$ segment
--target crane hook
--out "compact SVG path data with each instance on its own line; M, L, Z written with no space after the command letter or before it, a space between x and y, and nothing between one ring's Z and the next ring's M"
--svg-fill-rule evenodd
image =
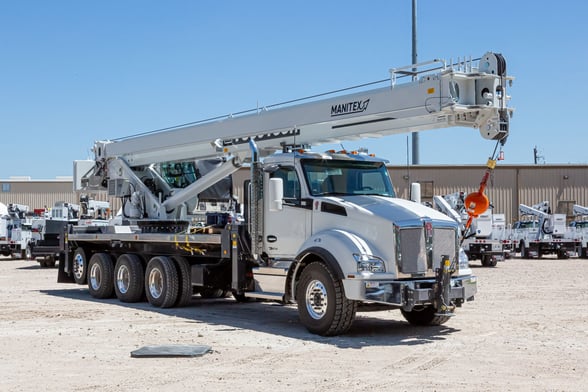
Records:
M487 162L487 167L477 192L473 192L467 195L464 201L464 206L469 217L465 225L464 233L466 233L470 227L473 220L488 209L489 205L489 199L484 193L488 180L492 171L496 165L496 160L489 158Z

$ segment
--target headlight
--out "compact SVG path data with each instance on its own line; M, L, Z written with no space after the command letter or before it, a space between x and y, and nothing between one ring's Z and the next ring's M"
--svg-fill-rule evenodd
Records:
M459 268L460 270L464 270L469 268L469 260L463 248L460 247L459 252Z
M357 263L357 272L385 273L386 271L385 265L384 261L376 256L361 254L353 254L354 257Z

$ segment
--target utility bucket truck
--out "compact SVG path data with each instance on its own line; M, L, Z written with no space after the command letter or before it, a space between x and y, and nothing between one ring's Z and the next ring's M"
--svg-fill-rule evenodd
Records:
M13 258L19 258L28 260L31 259L30 248L30 244L32 237L31 225L32 219L32 211L29 211L29 206L12 203L7 206L11 220L11 226L10 245L11 253Z
M570 237L568 229L566 225L566 214L552 214L548 200L531 206L523 204L519 205L520 220L513 225L513 240L517 252L520 252L521 258L539 258L544 255L554 254L561 259L576 255L578 251L578 241Z
M503 231L497 223L501 217L504 222L504 215L493 214L492 209L488 209L472 220L470 228L466 231L465 224L468 218L464 202L465 192L456 192L451 194L441 196L439 195L434 196L433 201L434 208L444 213L453 219L461 225L463 236L461 245L469 260L480 260L483 267L495 267L498 261L503 261L506 257L506 253L501 235Z
M90 169L73 173L86 192L104 191L122 201L121 213L106 226L87 228L71 225L63 239L58 281L87 284L91 295L97 299L115 295L123 302L147 301L158 308L187 305L194 294L217 297L230 293L239 301L258 299L297 304L301 322L310 332L326 336L344 333L350 328L360 303L377 304L400 310L408 322L419 325L442 325L454 314L455 308L474 298L477 285L466 262L459 259L458 224L442 213L413 202L396 198L384 159L349 151L311 152L310 146L347 140L458 126L477 128L484 138L503 143L508 135L510 113L506 88L513 79L506 74L506 62L500 54L486 53L477 64L470 62L453 65L440 61L392 69L390 86L239 115L113 141L96 141L93 150L95 157ZM250 168L241 204L232 198L231 175L246 163ZM399 83L405 75L415 75L417 80ZM222 210L206 210L219 203L227 206ZM86 163L77 162L73 167L84 168ZM205 221L193 217L205 213Z
M570 225L572 229L573 237L579 244L579 256L582 258L588 258L588 207L583 206L579 205L573 205L573 211L575 219Z
M10 243L11 217L10 217L7 205L0 203L0 254L4 256L11 256Z
M24 205L13 203L6 205L0 202L0 254L7 256L11 256L14 258L27 258L26 249L31 237L29 214L29 207Z

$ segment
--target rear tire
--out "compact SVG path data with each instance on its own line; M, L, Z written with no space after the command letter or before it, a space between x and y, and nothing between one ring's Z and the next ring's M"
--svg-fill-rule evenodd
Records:
M92 297L100 299L111 298L114 294L114 271L112 259L107 253L95 253L90 259L88 265L88 275L87 280L89 291Z
M520 247L520 252L521 258L525 259L529 258L529 251L528 249L523 242L521 242Z
M47 256L44 258L44 262L42 263L41 264L42 267L50 268L54 268L56 265L56 261L55 256Z
M118 257L114 271L115 282L114 287L117 298L123 302L132 303L142 301L144 290L144 272L142 263L139 257L134 254L124 254Z
M87 278L88 260L85 252L83 248L79 247L75 250L73 257L72 263L73 277L75 282L80 285L83 285L87 283Z
M200 292L201 297L207 299L213 299L226 297L227 293L225 290L217 288L211 288L207 287L201 289Z
M164 308L168 308L174 306L178 297L179 283L178 273L174 264L170 258L163 256L152 257L147 266L145 273L145 292L149 303L154 306Z
M487 267L495 267L497 264L497 259L493 257L490 255L483 255L482 254L481 259L482 266Z
M177 269L179 286L178 291L178 296L177 301L175 305L177 307L182 307L187 306L190 302L192 298L193 294L193 289L191 283L191 271L190 266L187 260L182 257L174 257L173 261Z
M302 322L310 332L324 336L332 336L347 332L353 323L357 308L357 302L346 298L341 281L336 279L326 265L320 262L313 262L304 269L297 286L296 294L299 316Z
M403 316L410 324L420 326L436 326L441 325L447 322L451 318L448 316L439 316L435 315L436 309L432 306L425 306L423 307L415 308L411 311L407 311L400 309Z

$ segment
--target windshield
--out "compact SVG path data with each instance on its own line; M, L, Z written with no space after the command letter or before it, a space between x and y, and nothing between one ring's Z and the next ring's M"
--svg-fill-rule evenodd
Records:
M302 159L303 172L312 196L341 195L378 195L390 197L395 197L395 195L386 166L383 162L356 161L354 160L330 160Z
M520 221L515 225L515 229L522 229L531 228L535 228L538 226L538 222L536 221Z

